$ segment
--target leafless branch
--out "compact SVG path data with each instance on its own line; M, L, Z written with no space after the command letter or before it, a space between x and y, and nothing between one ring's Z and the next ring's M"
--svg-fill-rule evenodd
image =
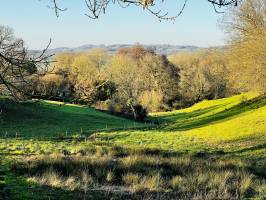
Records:
M3 88L3 85L7 89L12 96L19 97L15 94L24 94L25 90L23 90L23 86L25 86L31 83L30 79L32 76L36 76L44 74L48 72L48 69L51 62L51 55L45 55L51 43L51 39L45 49L38 56L34 57L35 56L30 56L28 50L26 49L22 40L14 38L12 31L8 27L0 26L0 87Z
M105 13L107 8L110 3L114 3L113 4L117 3L123 8L133 5L140 7L141 7L146 10L153 15L157 17L160 21L165 20L174 20L182 14L189 0L181 0L184 2L182 7L178 10L177 14L173 15L170 15L167 11L157 10L154 9L154 6L159 4L159 2L164 3L167 1L165 0L84 0L86 6L89 12L85 14L85 15L93 19L98 19L100 15ZM213 5L215 12L220 13L222 12L217 9L220 8L230 6L238 6L238 4L243 0L205 0L207 1ZM55 11L57 17L59 16L59 12L64 10L65 12L66 8L62 9L63 8L58 7L56 0L52 0L53 4L53 7L52 7ZM180 0L175 0L178 1Z

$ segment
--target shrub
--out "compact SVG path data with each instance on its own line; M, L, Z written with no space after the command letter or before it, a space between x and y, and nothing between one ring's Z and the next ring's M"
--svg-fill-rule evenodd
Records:
M117 102L113 100L112 100L108 102L109 111L113 114L122 116L128 118L133 119L138 121L142 121L147 117L148 113L147 109L145 109L142 105L138 104L136 104L132 106L127 105L123 105L122 103Z
M133 106L134 108L135 114L134 118L136 119L134 120L141 121L142 121L147 117L148 113L146 109L141 105L139 104L137 104Z

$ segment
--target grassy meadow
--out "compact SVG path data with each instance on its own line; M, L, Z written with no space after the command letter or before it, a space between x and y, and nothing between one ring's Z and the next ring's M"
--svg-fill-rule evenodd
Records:
M105 130L119 129L139 127L144 125L134 121L100 112L94 109L83 106L62 103L54 101L36 101L17 104L5 98L5 105L4 109L8 110L8 112L4 112L2 118L0 134L4 135L15 136L16 134L25 137L52 137L80 135L82 133L90 133Z
M111 115L86 107L60 104L55 102L29 102L21 104L9 103L6 107L10 112L1 116L0 124L2 135L0 142L0 199L137 199L266 199L266 98L253 93L247 93L228 98L201 102L189 108L170 112L154 113L149 116L149 120L156 122L157 127L142 123L138 123Z
M152 114L151 118L161 124L159 128L153 130L141 131L136 130L128 131L123 131L101 134L102 139L105 139L107 135L113 142L128 146L139 146L151 148L158 148L166 150L181 151L193 151L206 150L204 151L221 150L227 151L242 149L252 147L255 145L260 145L265 143L266 129L265 118L266 120L266 102L265 97L260 97L255 94L250 93L243 95L239 95L228 98L208 101L206 100L186 109L169 112Z

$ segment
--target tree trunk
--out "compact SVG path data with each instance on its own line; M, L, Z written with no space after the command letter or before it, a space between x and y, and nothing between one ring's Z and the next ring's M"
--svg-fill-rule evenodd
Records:
M137 119L137 115L133 105L131 104L130 106L133 113L134 119L135 121Z

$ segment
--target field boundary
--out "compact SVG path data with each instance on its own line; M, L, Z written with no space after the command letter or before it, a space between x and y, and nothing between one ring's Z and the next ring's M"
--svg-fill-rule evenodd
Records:
M82 128L78 131L65 130L65 132L63 132L59 133L54 136L47 136L29 135L25 135L25 136L19 131L4 131L0 134L0 138L3 139L17 138L20 139L67 139L82 138L86 138L88 139L93 138L97 138L97 133L120 131L125 131L144 130L150 130L161 127L160 126L160 125L154 123L150 123L143 126L139 126L135 125L130 127L125 126L120 128L112 128L94 129L84 129Z

